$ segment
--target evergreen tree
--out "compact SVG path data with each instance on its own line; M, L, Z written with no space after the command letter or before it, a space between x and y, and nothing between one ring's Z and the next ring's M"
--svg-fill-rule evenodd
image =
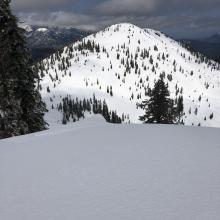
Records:
M182 123L183 125L183 121L180 120L182 119L184 112L184 107L183 100L183 96L180 96L177 101L176 114L177 119L177 123Z
M87 111L91 112L91 111L95 114L100 114L105 118L107 122L114 123L122 123L122 119L118 116L116 111L112 112L109 112L108 107L105 100L102 102L101 100L97 100L94 94L93 99L88 100L82 99L84 100L79 100L77 97L76 100L75 100L68 96L62 99L62 103L60 103L57 107L58 111L62 112L63 114L62 120L62 124L67 124L70 120L72 118L74 123L76 121L76 117L78 121L80 118L84 118L84 113Z
M174 107L174 102L170 97L170 93L168 89L168 84L165 84L164 79L165 78L161 76L161 78L155 83L154 87L149 95L148 99L142 102L141 107L145 109L145 115L140 117L140 120L144 122L145 123L153 123L168 124L172 124L176 122L177 116L177 111L175 105Z
M1 0L0 3L0 72L0 116L1 114L0 126L3 131L8 132L12 135L17 135L35 132L46 128L46 124L43 118L46 108L44 103L42 102L40 94L35 85L39 82L39 77L36 69L32 68L30 64L30 58L23 29L19 28L17 24L17 18L12 15L10 8L10 0Z
M65 125L67 124L67 120L66 113L63 113L63 115L62 124Z

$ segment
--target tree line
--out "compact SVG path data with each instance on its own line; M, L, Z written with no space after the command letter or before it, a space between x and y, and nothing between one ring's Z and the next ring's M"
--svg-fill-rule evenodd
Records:
M62 99L62 100L57 107L58 111L62 112L63 113L62 124L66 124L71 121L75 122L79 120L80 118L84 118L86 112L90 114L100 114L104 117L107 122L112 123L119 124L125 121L125 117L123 113L122 117L118 116L117 112L115 111L109 111L106 101L99 100L98 101L94 94L93 98L80 100L81 99L75 98L75 99L70 96L68 96Z

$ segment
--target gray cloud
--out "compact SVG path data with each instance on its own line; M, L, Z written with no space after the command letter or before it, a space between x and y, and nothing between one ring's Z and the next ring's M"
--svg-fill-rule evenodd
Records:
M155 0L120 0L122 1L114 0L109 0L107 1L102 3L98 5L95 9L96 12L103 14L111 15L132 14L145 14L155 9L156 5L157 4Z
M39 10L46 10L48 11L59 8L60 7L67 8L67 5L72 5L80 0L12 0L12 8L15 10L22 11Z
M52 12L48 13L40 12L36 12L24 13L22 12L18 14L20 22L24 22L29 24L41 26L73 26L77 28L80 28L90 30L96 30L97 28L96 22L96 18L91 16L82 14L78 14L70 12L59 11L57 12Z
M194 12L196 13L218 8L220 9L220 1L218 0L208 0L210 1L204 0L161 0L120 0L122 1L114 0L108 0L96 6L95 11L97 13L111 15L129 15L133 14L138 15L158 15L170 13L173 14L181 12L182 13L186 13Z
M220 31L220 1L218 0L165 0L37 0L14 0L13 7L21 20L31 24L50 26L72 26L80 28L93 30L100 29L115 23L124 22L130 22L142 27L148 27L164 31L171 34L185 36L196 36L218 32Z

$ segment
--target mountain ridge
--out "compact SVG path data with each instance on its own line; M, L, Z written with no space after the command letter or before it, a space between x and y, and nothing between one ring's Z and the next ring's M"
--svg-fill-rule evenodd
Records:
M218 33L214 34L207 38L197 39L184 39L179 41L188 47L187 48L201 53L206 55L207 56L211 59L213 59L218 62L220 63L220 34Z
M25 30L25 33L27 40L28 47L30 48L32 59L35 62L44 59L67 45L76 41L90 34L90 32L89 32L72 27L54 27L44 26L30 25L23 23L19 23L20 27Z
M145 97L148 90L152 88L155 81L163 74L170 88L172 98L176 99L179 95L183 94L184 98L185 112L184 121L186 125L220 126L219 104L220 84L219 64L201 55L194 54L181 46L181 44L159 32L151 29L143 29L128 23L114 25L73 44L64 48L62 52L57 53L42 62L39 72L42 77L42 81L41 85L43 98L44 96L49 106L52 104L56 107L65 95L70 95L74 97L87 98L92 98L94 93L98 98L106 101L111 110L117 110L119 115L129 115L130 122L139 123L138 117L143 114L143 110L137 106ZM112 90L112 96L108 90Z

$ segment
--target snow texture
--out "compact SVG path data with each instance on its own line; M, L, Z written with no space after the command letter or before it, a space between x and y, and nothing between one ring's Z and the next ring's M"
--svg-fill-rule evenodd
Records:
M0 220L62 220L66 219L89 220L141 220L145 219L152 220L219 220L220 214L220 159L219 129L150 125L112 125L105 123L101 117L97 117L64 126L58 125L47 131L0 141Z

